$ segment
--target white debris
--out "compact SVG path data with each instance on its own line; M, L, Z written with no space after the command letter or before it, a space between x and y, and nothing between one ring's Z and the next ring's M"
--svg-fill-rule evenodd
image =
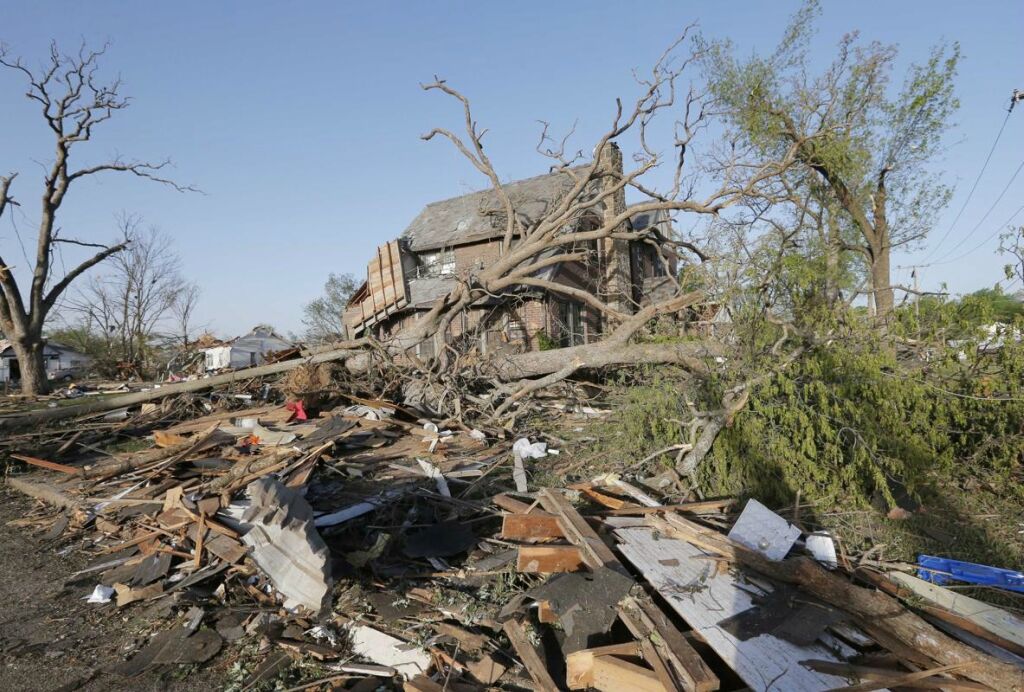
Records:
M548 453L547 448L547 444L543 442L538 442L532 443L526 438L520 438L513 443L513 451L519 454L522 459L537 459L545 457Z
M103 604L110 603L115 592L114 588L100 584L97 584L91 594L83 599L92 604Z
M419 674L426 673L432 663L432 658L420 647L403 641L365 625L355 625L350 628L350 639L354 653L375 663L392 667L408 680Z
M469 437L475 440L481 441L485 441L487 439L485 433L477 429L473 429L468 433Z
M449 486L442 472L435 466L428 461L417 458L417 462L428 478L434 479L439 493L445 497L451 497Z
M756 500L750 499L728 535L729 538L774 560L780 560L784 558L800 535L800 530Z
M249 484L247 491L251 499L251 503L242 520L252 528L242 536L242 542L252 548L251 558L284 597L284 606L290 610L301 605L314 612L319 612L324 606L331 588L330 559L328 548L314 526L312 510L307 501L297 492L270 478L261 478Z
M837 554L834 542L830 535L826 532L821 532L808 535L805 542L808 550L813 556L818 561L830 568L834 568L838 566Z
M527 478L522 458L518 452L514 450L513 455L513 479L515 483L517 492L524 493L528 491Z

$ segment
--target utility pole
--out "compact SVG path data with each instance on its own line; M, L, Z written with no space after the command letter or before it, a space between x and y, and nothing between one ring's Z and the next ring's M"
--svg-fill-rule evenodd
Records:
M913 281L913 287L915 294L915 320L918 331L918 339L920 340L921 333L920 310L920 300L921 296L919 288L919 284L918 267L914 267L911 274Z

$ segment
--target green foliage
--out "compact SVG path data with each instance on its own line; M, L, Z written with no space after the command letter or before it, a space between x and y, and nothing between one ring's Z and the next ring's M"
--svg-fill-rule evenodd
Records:
M777 158L794 145L797 158L804 168L814 171L849 212L855 207L871 215L881 174L885 175L887 214L893 246L918 240L931 228L934 215L948 200L949 190L934 177L928 164L941 152L943 138L959 105L953 89L961 52L958 43L936 45L922 63L909 65L900 88L889 87L898 55L897 47L860 40L856 31L845 35L837 45L837 56L831 64L823 67L811 61L807 48L813 37L820 4L811 0L796 13L774 52L741 56L728 41L697 40L710 90L723 112L732 135L754 147L763 156Z
M541 329L534 334L534 339L539 351L546 351L556 349L560 347L559 343L545 331Z
M1024 305L1013 297L1004 293L1000 286L990 289L982 289L966 296L961 302L965 312L965 318L979 325L995 321L1007 323L1012 323L1015 319L1024 315Z
M940 479L968 473L1011 483L1021 471L1021 458L1024 453L1024 348L1013 342L994 354L968 353L963 363L950 348L927 364L904 362L894 345L870 334L821 346L756 389L747 408L738 414L733 427L722 432L702 470L702 482L715 494L750 494L770 503L789 503L798 493L824 506L866 506L872 498L894 503L893 488L904 487L913 495L926 496Z
M338 274L330 273L324 285L324 294L306 304L303 309L303 323L306 328L306 339L313 342L320 342L334 340L346 334L342 317L349 300L359 287L359 282L353 274Z

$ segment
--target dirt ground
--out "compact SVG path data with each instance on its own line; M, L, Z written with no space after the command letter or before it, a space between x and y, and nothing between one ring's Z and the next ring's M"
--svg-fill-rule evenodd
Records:
M162 604L117 610L113 604L88 604L84 599L96 583L88 579L65 585L68 577L94 560L81 541L64 537L46 538L46 526L12 526L11 522L37 513L38 505L0 483L0 689L6 692L76 690L212 690L223 689L227 665L224 652L201 668L174 666L126 679L107 670L126 659L144 643L160 621ZM40 517L54 514L46 510Z

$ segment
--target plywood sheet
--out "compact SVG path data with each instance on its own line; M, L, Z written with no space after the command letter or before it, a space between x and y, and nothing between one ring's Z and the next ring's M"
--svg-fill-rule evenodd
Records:
M831 689L845 686L847 682L840 677L810 671L799 664L801 660L812 659L836 661L836 657L824 646L801 647L767 634L742 641L717 626L722 619L747 610L753 605L751 594L740 586L731 574L718 572L716 563L699 549L682 540L656 538L650 529L628 528L615 531L620 540L619 551L631 562L671 605L674 609L744 681L752 689L762 691L772 690L803 691Z

